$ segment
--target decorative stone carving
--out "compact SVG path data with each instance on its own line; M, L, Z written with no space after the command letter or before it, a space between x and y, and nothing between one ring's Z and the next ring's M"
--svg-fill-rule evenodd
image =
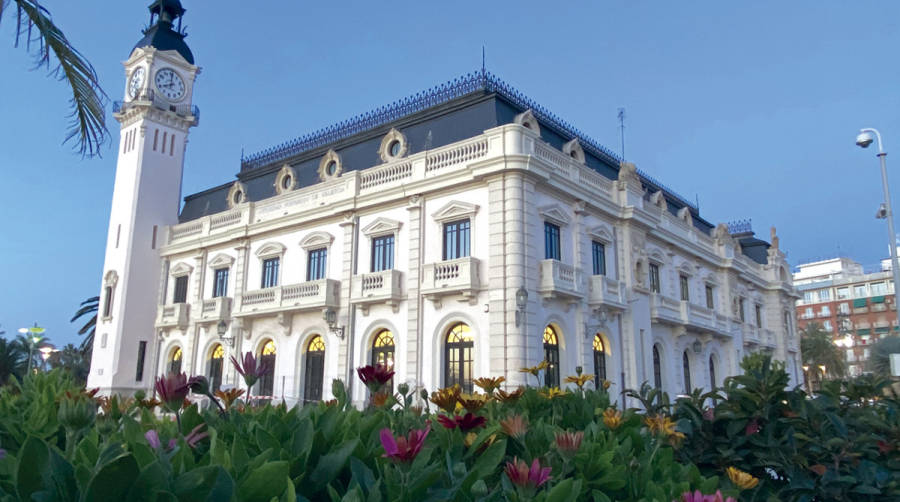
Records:
M325 181L339 177L343 172L342 160L339 154L333 150L329 150L322 158L319 164L318 171L319 179Z
M406 136L396 129L393 128L383 137L379 150L380 159L385 163L397 160L407 155L409 147Z
M295 170L290 165L285 164L278 173L275 179L274 186L277 194L281 194L289 192L295 189L297 183Z
M563 153L573 159L577 162L583 164L585 163L585 155L583 150L579 143L577 137L568 142L563 145L562 149Z
M243 183L236 181L232 185L227 196L227 202L229 209L234 208L246 202L247 202L246 189Z
M539 123L533 113L531 109L530 109L515 116L514 123L522 126L540 136L540 128Z

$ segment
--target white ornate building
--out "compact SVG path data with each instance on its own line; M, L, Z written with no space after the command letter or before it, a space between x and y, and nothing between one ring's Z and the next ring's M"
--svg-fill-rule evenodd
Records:
M251 351L275 364L256 392L292 402L330 398L332 378L345 380L357 402L366 397L353 369L377 360L393 362L396 380L432 389L482 376L504 376L512 387L526 381L520 368L551 360L549 383L556 384L578 368L611 381L615 392L647 381L679 395L689 387L708 387L737 372L740 359L749 351L767 351L785 362L796 383L799 358L792 317L796 294L776 237L770 245L742 229L707 223L695 207L484 70L245 159L236 180L187 197L180 208L180 185L188 131L200 118L190 99L198 69L175 24L185 12L177 0L157 0L151 7L151 28L126 61L126 98L115 110L122 131L92 367L88 385L112 393L151 388L154 377L172 369L208 376L216 385L239 383L228 357Z

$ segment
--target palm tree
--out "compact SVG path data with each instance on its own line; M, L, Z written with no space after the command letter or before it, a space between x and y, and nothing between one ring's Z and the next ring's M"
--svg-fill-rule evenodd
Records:
M89 364L87 360L79 347L77 347L72 344L67 344L66 346L50 355L47 362L51 369L61 368L65 371L69 372L78 383L85 385L89 371Z
M844 355L834 343L832 335L824 330L816 323L810 323L801 333L801 350L804 364L810 366L811 371L818 376L818 367L824 366L826 370L826 376L841 377L846 374L846 368Z
M0 337L0 385L5 385L11 377L20 378L25 370L25 362L26 354L22 349L19 344L14 341L10 341L4 338Z
M0 22L15 4L16 31L14 44L17 48L22 42L35 61L35 68L46 67L52 76L57 77L69 85L72 91L71 108L71 126L64 142L74 139L76 143L75 150L83 156L88 157L99 155L101 146L106 140L109 133L105 124L105 104L108 98L100 87L98 76L94 68L80 52L71 45L60 28L54 24L47 9L40 5L38 0L0 0ZM57 64L51 69L51 53Z
M18 345L23 354L25 367L28 368L36 369L41 367L42 359L41 349L46 347L53 348L53 345L48 337L41 337L35 342L31 335L20 335L16 335L16 339L13 343ZM29 358L31 361L30 366L29 363Z
M80 345L80 349L85 355L89 356L92 350L92 346L96 329L97 318L97 314L99 307L99 296L94 296L82 302L79 309L69 321L74 322L79 318L90 315L86 323L78 331L78 335L87 335Z
M895 353L900 353L900 336L891 336L880 340L870 349L870 357L868 363L868 370L880 376L887 377L891 377L890 358L890 354Z

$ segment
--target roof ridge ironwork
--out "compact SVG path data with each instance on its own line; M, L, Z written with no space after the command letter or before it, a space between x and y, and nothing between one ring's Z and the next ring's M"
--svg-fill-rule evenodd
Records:
M515 88L487 70L482 69L459 77L367 112L328 126L241 158L241 169L253 169L288 159L304 151L322 146L383 125L431 107L436 106L478 91L498 94L523 109L531 109L538 119L564 135L578 138L583 149L608 162L617 165L624 159L582 132ZM639 175L645 183L656 189L662 190L682 204L697 211L697 206L644 172L638 169Z

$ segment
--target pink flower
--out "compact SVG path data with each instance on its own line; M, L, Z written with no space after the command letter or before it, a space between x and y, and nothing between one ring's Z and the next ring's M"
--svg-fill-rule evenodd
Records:
M208 432L199 432L206 424L202 423L195 427L185 438L186 443L193 449L200 441L208 436Z
M745 429L745 435L747 436L752 435L758 433L760 429L759 424L757 418L753 418L747 425Z
M159 449L161 445L157 430L152 429L147 431L144 435L150 446L154 449Z
M584 433L582 430L577 432L567 432L557 433L555 436L555 443L558 450L567 457L572 456L578 451L583 439Z
M710 422L714 421L714 409L712 408L707 408L703 413L703 419Z
M712 495L703 495L698 489L694 492L685 492L678 501L672 501L675 502L737 502L732 496L725 499L720 490Z
M155 389L163 403L170 411L174 412L181 409L185 399L190 391L190 387L195 379L188 379L184 373L168 373L166 376L158 378L155 384Z
M395 439L390 429L386 428L382 429L380 433L381 442L385 452L382 456L398 462L411 462L419 453L431 428L429 424L425 429L418 429L410 431L408 437L399 436Z
M453 429L457 427L462 431L465 432L475 428L482 427L486 424L486 419L481 416L477 416L470 413L468 413L464 416L454 415L452 418L444 415L439 415L438 420L446 429Z
M233 365L236 370L243 378L249 390L261 377L267 374L270 369L267 362L263 361L259 363L256 358L250 351L244 354L242 363L237 360L233 355L230 359Z
M527 463L516 458L515 456L513 462L507 462L505 468L505 472L512 483L520 487L532 489L540 487L550 479L551 467L546 467L542 468L537 458L534 459L530 469Z
M372 392L376 392L393 378L395 371L388 366L377 364L373 366L368 365L357 368L357 372L359 377L367 388Z

